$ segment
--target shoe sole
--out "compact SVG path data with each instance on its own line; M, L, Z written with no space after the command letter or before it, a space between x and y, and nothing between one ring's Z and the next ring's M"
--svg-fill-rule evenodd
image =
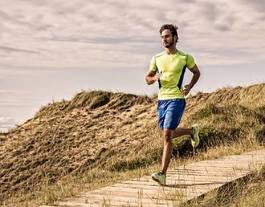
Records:
M167 185L166 184L162 184L159 180L153 177L151 178L160 185L163 186Z
M194 146L193 144L191 145L195 148L197 148L200 142L199 138L197 143L193 138Z
M195 136L193 136L193 138L191 138L195 145L195 146L192 145L194 148L197 148L200 142L200 138L199 138L199 132L198 132L198 138L196 139L194 138ZM198 129L198 126L196 126L196 128L197 130L195 131L200 130ZM197 142L196 142L197 141ZM196 144L197 143L197 144Z

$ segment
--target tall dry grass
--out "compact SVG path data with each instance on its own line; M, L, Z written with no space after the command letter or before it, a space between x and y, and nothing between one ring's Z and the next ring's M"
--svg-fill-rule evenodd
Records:
M145 97L140 97L133 95L98 91L86 92L79 92L72 100L51 103L41 109L34 117L23 124L13 129L2 139L0 161L1 168L0 175L0 205L7 206L36 206L41 203L50 204L59 199L77 194L81 192L110 184L117 181L149 174L158 168L162 151L162 141L156 122L156 100ZM187 107L181 125L190 127L193 123L198 123L202 129L200 135L202 140L198 149L195 153L190 144L189 137L184 136L174 140L173 159L171 167L203 159L217 158L224 155L235 154L263 147L265 131L264 127L265 119L265 83L244 88L229 88L221 89L211 94L199 93L195 96L187 99Z

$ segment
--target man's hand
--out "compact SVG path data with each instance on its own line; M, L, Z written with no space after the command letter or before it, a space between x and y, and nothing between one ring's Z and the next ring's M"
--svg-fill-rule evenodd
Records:
M146 76L145 78L146 82L148 85L152 84L160 79L161 75L160 73L157 73L153 71L149 71Z
M153 78L154 82L157 81L161 78L162 73L156 73L156 74Z
M193 68L189 69L193 74L193 76L191 82L187 85L185 85L183 90L182 91L184 96L187 96L189 93L191 89L197 82L200 76L200 72L196 64L195 64Z
M191 89L191 86L189 85L185 85L183 91L183 95L186 96L188 95Z

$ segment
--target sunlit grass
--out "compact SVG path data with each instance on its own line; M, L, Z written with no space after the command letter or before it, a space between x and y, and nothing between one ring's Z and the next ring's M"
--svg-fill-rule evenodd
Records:
M22 161L29 164L28 170L32 170L31 175L39 175L35 183L24 179L17 191L5 191L5 200L0 205L11 207L20 207L37 206L41 204L51 204L60 199L77 195L82 192L110 185L114 183L151 174L153 172L158 170L162 151L162 139L159 134L156 121L156 102L145 97L139 97L132 95L113 94L102 92L86 93L78 93L72 100L53 103L41 109L34 118L12 130L6 135L0 134L0 145L2 166L6 166L0 173L9 178L10 182L20 182L14 174L21 168L26 168ZM200 136L202 140L197 151L193 151L188 137L184 136L174 141L173 157L170 168L197 161L211 159L216 159L222 156L236 154L263 148L264 127L265 119L264 85L258 85L247 88L223 89L211 94L204 94L200 93L187 101L187 109L181 123L182 126L189 127L194 123L198 123L201 128ZM45 158L52 161L51 164L42 168ZM7 168L12 166L12 160L18 168ZM21 171L22 178L25 171Z

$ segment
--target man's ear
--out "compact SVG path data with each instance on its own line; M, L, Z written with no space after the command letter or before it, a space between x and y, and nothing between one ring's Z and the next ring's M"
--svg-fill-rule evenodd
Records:
M174 39L176 43L178 40L177 36L175 34Z

